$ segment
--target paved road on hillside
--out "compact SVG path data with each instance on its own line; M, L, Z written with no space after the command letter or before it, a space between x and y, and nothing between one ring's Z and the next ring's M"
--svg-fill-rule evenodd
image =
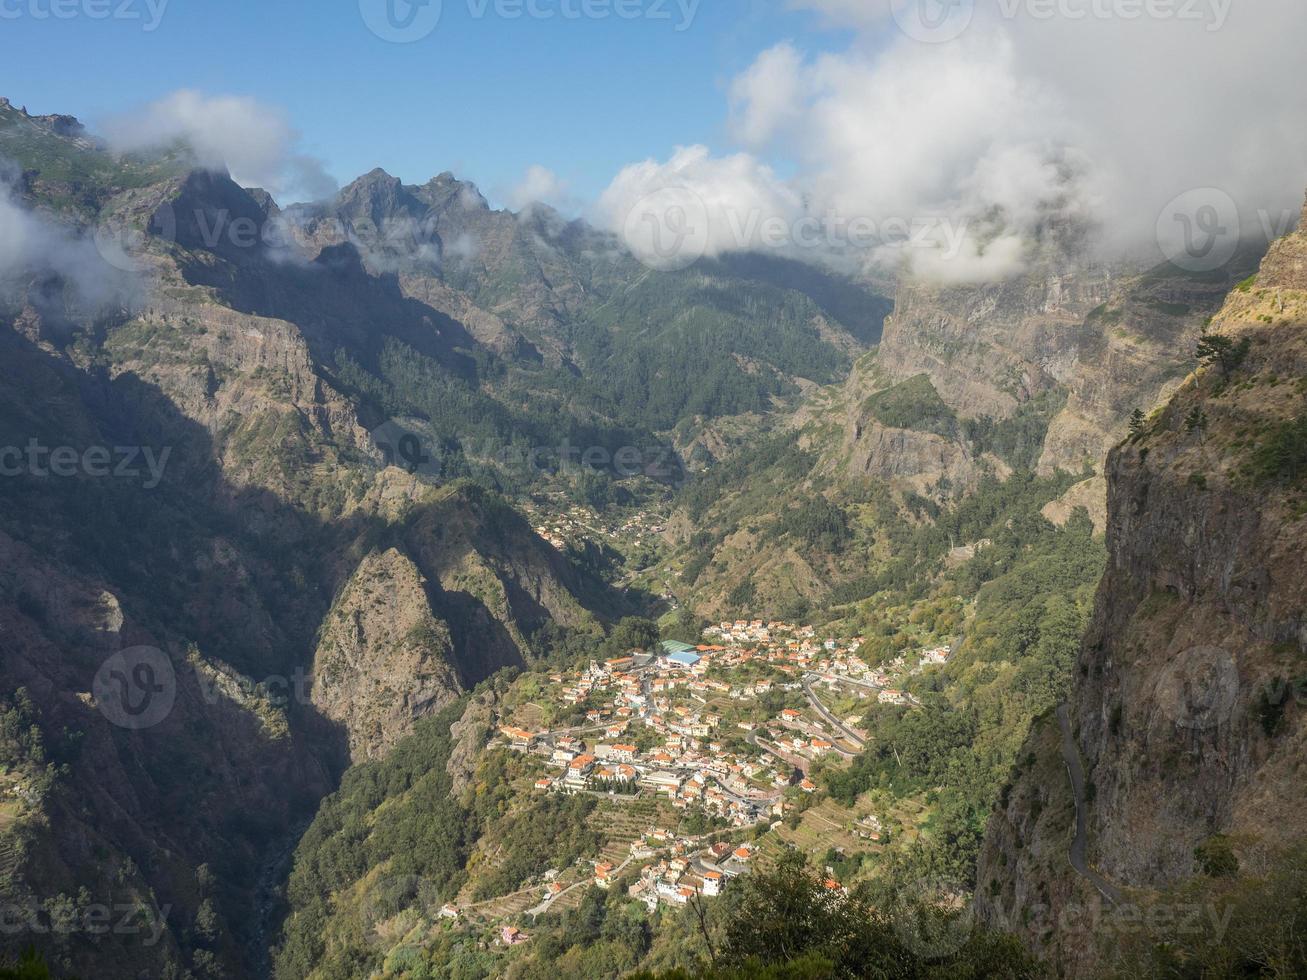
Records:
M1074 870L1081 876L1090 882L1101 895L1114 905L1119 904L1122 897L1121 891L1089 866L1087 859L1087 807L1085 799L1085 774L1079 750L1072 732L1067 705L1063 704L1055 710L1063 737L1062 751L1075 801L1076 817L1075 835L1069 850L1069 861Z
M803 687L810 703L821 716L859 750L862 750L865 746L864 740L837 719L822 703L813 690L811 678L804 677Z

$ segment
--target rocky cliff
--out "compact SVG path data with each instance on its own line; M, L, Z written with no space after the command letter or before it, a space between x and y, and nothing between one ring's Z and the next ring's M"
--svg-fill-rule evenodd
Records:
M461 689L449 628L432 614L425 580L412 561L395 549L368 555L351 576L323 623L313 666L313 701L326 717L347 727L353 762L378 757L411 731L413 721L450 703Z
M1133 410L1147 410L1166 398L1188 371L1188 353L1231 287L1251 271L1258 255L1244 251L1228 267L1207 275L1191 275L1167 265L1143 272L1126 265L1106 267L1084 253L1046 255L1024 274L1004 283L943 287L920 283L901 283L871 372L855 373L846 386L857 391L845 406L859 403L871 392L924 376L958 423L948 430L918 426L892 433L852 413L846 421L843 454L856 474L913 481L920 487L944 477L957 487L973 483L979 466L1000 457L1008 465L1028 465L1041 472L1101 470L1108 451L1124 434Z
M1108 969L1118 935L1087 927L1084 910L1117 902L1150 905L1167 889L1199 886L1217 871L1206 857L1216 845L1230 850L1240 873L1255 880L1303 837L1307 794L1298 773L1307 734L1298 700L1307 646L1307 598L1301 566L1307 531L1307 231L1301 230L1273 244L1257 276L1234 289L1212 323L1205 361L1107 462L1109 563L1078 663L1075 690L1067 717L1069 750L1084 756L1088 874L1074 872L1066 860L1074 836L1075 802L1065 778L1062 735L1052 717L1036 727L1012 784L992 817L978 873L977 901L984 919L1021 930L1042 953L1078 975Z
M860 357L842 382L810 392L782 430L807 457L775 472L750 477L779 482L784 489L751 503L748 482L726 481L706 520L725 531L695 583L695 597L708 615L731 612L730 592L752 587L764 607L773 611L799 598L820 603L832 587L866 571L831 555L802 554L758 530L774 520L777 499L805 499L818 492L854 512L870 498L901 511L903 524L920 520L904 502L922 497L943 508L974 491L989 474L1004 480L1015 471L1086 476L1045 508L1045 517L1060 526L1083 507L1101 532L1106 525L1105 463L1109 449L1125 435L1134 410L1147 411L1170 395L1192 369L1192 349L1231 288L1250 273L1256 252L1241 252L1226 268L1200 276L1166 265L1144 271L1124 264L1110 268L1095 261L1081 241L1075 251L1051 250L1035 259L1028 271L1006 282L945 287L919 282L900 282L877 349Z
M384 343L394 340L437 375L435 390L467 389L475 338L440 311L405 297L394 275L369 273L353 243L335 244L306 259L267 234L276 204L216 173L114 160L63 122L29 117L4 104L0 109L0 151L31 163L7 190L80 264L24 268L0 284L0 611L0 710L6 718L0 763L0 898L32 917L32 926L0 935L5 955L36 941L59 972L87 976L259 975L275 916L281 857L350 759L381 756L420 719L502 666L524 663L545 620L595 631L615 607L608 589L539 539L505 500L482 488L387 468L371 433L385 417L368 395L341 378L342 367L375 366ZM93 275L137 286L95 311L78 302L78 278ZM140 926L106 935L81 927L106 906ZM51 931L52 915L71 926Z

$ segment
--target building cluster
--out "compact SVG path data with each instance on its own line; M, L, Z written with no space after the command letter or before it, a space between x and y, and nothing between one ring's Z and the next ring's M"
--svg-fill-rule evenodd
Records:
M710 738L721 720L717 714L692 712L668 705L668 716L649 716L650 725L664 736L660 744L644 752L632 741L601 741L582 734L543 734L538 736L506 726L500 733L516 749L537 755L557 772L537 779L534 786L540 791L617 793L642 792L665 796L677 808L700 806L709 814L741 828L755 823L769 811L780 790L789 785L789 773L778 772L765 752L741 757L725 751L722 744Z
M556 549L563 550L570 544L582 543L586 540L607 539L611 541L626 541L638 547L654 540L666 530L665 519L655 514L641 512L618 524L591 507L568 502L560 495L552 495L556 497L546 509L532 504L525 508L533 524L533 530Z
M871 670L857 654L864 641L863 636L842 641L834 638L818 639L814 627L790 623L737 620L722 622L708 628L704 637L718 640L725 645L706 648L722 653L717 664L724 667L737 667L755 662L768 665L783 674L798 676L806 672L841 675L856 679L867 678Z
M893 678L909 672L906 656L874 669L857 656L863 639L819 638L813 627L790 623L739 620L719 623L705 632L707 643L696 645L665 640L652 651L634 650L573 672L550 674L551 692L561 704L584 708L584 724L553 732L533 732L507 725L499 733L512 748L538 757L554 771L535 780L537 790L549 792L662 795L678 808L697 807L735 827L751 826L768 815L789 786L815 791L807 773L812 764L830 754L850 758L864 746L860 715L835 720L816 698L813 687L837 690L891 705L912 705L912 696L890 685ZM950 649L924 650L919 663L945 663ZM784 709L759 700L778 693Z
M730 881L748 872L757 850L751 845L720 842L696 849L689 841L678 840L664 832L655 832L653 839L647 838L632 845L633 857L652 856L661 852L663 856L643 867L638 879L626 889L630 897L642 901L651 912L660 905L684 906L696 897L715 898L723 893ZM606 888L611 885L601 883L600 872L611 874L611 869L599 864L596 868L596 883Z

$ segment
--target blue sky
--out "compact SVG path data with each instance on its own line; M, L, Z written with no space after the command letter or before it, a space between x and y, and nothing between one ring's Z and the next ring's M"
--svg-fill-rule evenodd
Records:
M470 0L445 0L439 26L426 39L410 44L386 43L366 29L357 0L299 3L274 0L168 0L155 31L142 30L150 15L146 0L123 0L140 19L92 19L82 5L96 0L69 0L78 15L66 19L40 18L53 0L0 0L0 93L36 112L67 112L90 122L140 106L181 88L249 96L284 109L302 135L304 151L322 158L333 176L344 182L378 165L413 183L450 168L492 193L517 185L529 165L541 164L558 174L578 197L591 199L628 163L652 156L664 160L677 144L704 143L719 151L731 149L726 129L728 83L764 49L788 38L806 49L838 41L808 13L790 11L783 0L703 0L687 30L675 30L682 17L675 0L668 2L669 20L502 19L493 12L475 18ZM540 0L543 9L555 9L566 0Z
M1106 252L1157 248L1179 204L1218 208L1224 227L1256 228L1259 212L1296 218L1307 173L1307 91L1299 76L1307 7L1303 0L1194 0L1141 20L1135 0L1058 0L1061 5L1102 11L1101 16L1048 16L1043 2L953 4L943 33L911 21L915 0L187 0L0 0L0 93L36 112L72 112L94 127L116 116L148 121L144 133L188 138L204 166L226 163L238 178L274 188L282 202L328 191L297 155L317 157L341 183L379 166L415 184L447 169L476 182L496 206L525 204L515 193L532 166L554 173L532 195L632 238L659 214L699 214L710 253L774 247L816 214L835 237L855 226L922 229L913 246L875 259L965 283L1013 275L1052 214L1102 228ZM382 41L387 13L431 19L432 8L411 3L443 4L435 29L411 45ZM267 105L285 114L301 136L291 147ZM560 17L585 5L609 11L608 18ZM506 3L555 15L503 17ZM155 145L125 140L120 118L113 134L118 146ZM976 232L1001 214L1004 230ZM256 152L272 145L279 170ZM833 31L816 11L850 27ZM143 27L163 3L157 30ZM695 15L680 31L685 4ZM674 208L658 195L680 193Z

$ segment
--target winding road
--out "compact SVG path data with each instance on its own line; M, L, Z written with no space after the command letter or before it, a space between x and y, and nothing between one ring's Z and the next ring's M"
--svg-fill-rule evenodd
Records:
M810 703L813 707L823 718L849 741L860 752L865 746L864 740L841 722L824 706L813 690L811 674L803 679L803 687ZM840 753L850 757L850 753Z
M1076 813L1076 823L1075 834L1069 850L1069 861L1074 870L1093 885L1098 892L1113 905L1119 904L1122 898L1122 891L1090 867L1087 860L1087 823L1088 813L1085 798L1085 777L1082 759L1072 731L1067 704L1057 706L1056 713L1062 734L1062 751L1074 797Z

